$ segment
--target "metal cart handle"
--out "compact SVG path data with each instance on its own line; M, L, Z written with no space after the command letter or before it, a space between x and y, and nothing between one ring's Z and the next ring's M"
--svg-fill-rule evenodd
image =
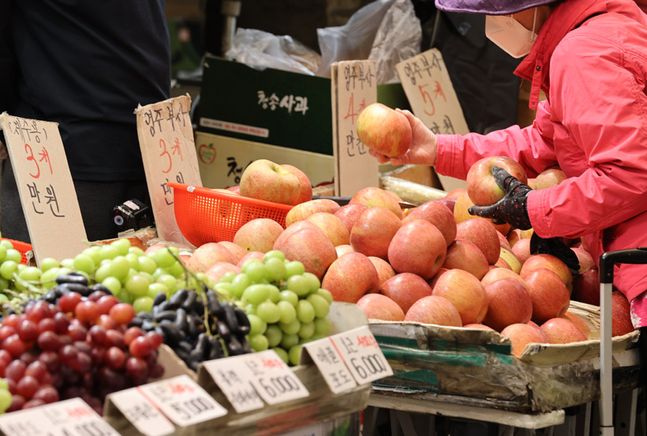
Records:
M630 249L603 253L600 259L600 305L601 319L600 352L600 435L605 436L614 436L613 415L613 394L612 373L613 369L612 352L612 288L614 268L618 264L647 264L647 246L646 248Z

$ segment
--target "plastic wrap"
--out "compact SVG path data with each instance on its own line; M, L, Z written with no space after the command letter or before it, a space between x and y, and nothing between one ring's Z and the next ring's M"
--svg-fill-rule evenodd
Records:
M395 65L399 62L419 53L422 36L421 25L415 14L411 0L377 0L367 5L355 12L344 26L322 28L317 30L322 57L318 75L330 77L330 65L334 62L343 60L368 59L375 60L377 65L377 80L379 84L394 82L398 81Z
M259 30L238 28L232 43L232 48L225 53L228 59L236 61L257 69L271 68L310 75L314 75L319 68L321 58L319 54L287 35L279 36Z
M447 192L431 187L391 176L382 176L380 179L382 185L385 190L392 192L398 195L403 201L417 205L419 205L428 201L442 199L447 195Z

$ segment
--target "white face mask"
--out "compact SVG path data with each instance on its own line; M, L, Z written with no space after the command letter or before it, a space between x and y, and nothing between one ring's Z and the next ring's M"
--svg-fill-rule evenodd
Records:
M529 30L511 16L486 16L485 30L487 39L489 39L507 53L514 58L520 58L528 54L537 36L536 31L537 9L535 9L533 20L533 29Z

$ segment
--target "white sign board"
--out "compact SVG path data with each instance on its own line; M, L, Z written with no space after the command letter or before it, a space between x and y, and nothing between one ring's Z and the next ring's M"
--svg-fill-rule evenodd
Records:
M122 413L127 420L141 433L147 436L161 436L174 433L175 428L169 420L161 414L151 401L150 401L140 392L139 388L132 388L110 394L110 400Z
M139 142L150 196L158 234L161 239L176 242L185 242L175 220L172 189L166 184L170 182L183 183L202 187L190 115L191 101L189 96L180 96L164 101L139 107L135 110Z
M361 189L370 186L379 186L379 163L369 152L368 148L359 139L356 129L356 122L360 112L367 106L377 101L377 87L374 61L344 61L331 64L331 89L333 128L333 153L335 165L335 194L343 196L351 196Z
M57 123L16 117L3 113L0 117L0 126L3 130L23 209L37 263L45 257L63 258L72 258L87 247L87 239L77 198Z

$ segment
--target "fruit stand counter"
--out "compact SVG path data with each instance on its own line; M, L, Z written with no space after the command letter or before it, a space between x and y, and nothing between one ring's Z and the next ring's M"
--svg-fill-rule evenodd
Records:
M414 412L466 417L528 428L538 428L559 424L564 418L562 409L595 401L599 395L599 344L597 340L560 345L530 344L519 359L511 355L509 342L495 332L409 323L385 322L371 322L370 327L394 371L394 376L374 382L370 406ZM637 351L634 347L638 337L637 331L614 339L614 388L617 392L630 391L637 386L640 372ZM571 309L579 311L594 329L598 320L595 306L572 303Z

